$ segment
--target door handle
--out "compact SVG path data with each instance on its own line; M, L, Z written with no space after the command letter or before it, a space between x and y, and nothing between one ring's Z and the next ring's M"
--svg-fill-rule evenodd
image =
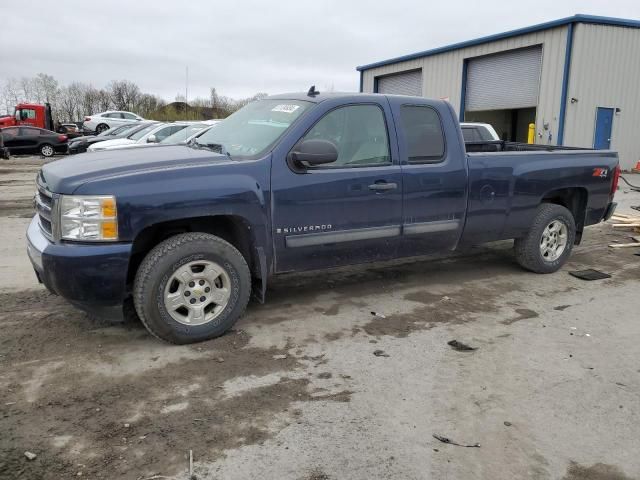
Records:
M382 182L378 183L375 183L368 186L369 189L375 191L381 192L386 191L397 189L397 184L394 182L386 183L388 182Z

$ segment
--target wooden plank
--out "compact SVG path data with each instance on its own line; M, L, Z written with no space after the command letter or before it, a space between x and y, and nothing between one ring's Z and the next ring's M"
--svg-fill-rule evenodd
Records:
M630 248L634 247L636 248L640 248L640 243L636 242L632 243L618 244L610 244L609 247L614 248Z
M640 223L618 223L611 225L615 228L625 228L636 227L640 227Z

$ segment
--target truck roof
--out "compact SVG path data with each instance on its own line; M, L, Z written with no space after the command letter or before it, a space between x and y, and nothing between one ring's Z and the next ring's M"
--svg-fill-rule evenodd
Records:
M345 98L361 96L366 97L382 96L391 97L401 97L410 100L412 99L424 101L425 97L416 96L394 95L371 93L349 92L320 92L314 95L309 95L308 93L300 92L294 92L288 93L267 96L266 99L282 99L304 101L319 103L325 100L337 98ZM435 101L440 101L436 99L429 99Z

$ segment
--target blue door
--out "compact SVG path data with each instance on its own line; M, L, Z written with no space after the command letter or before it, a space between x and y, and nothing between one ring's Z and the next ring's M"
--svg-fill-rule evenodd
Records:
M388 131L386 125L393 125L389 106L385 96L363 98L354 98L354 103L345 105L342 99L323 101L274 151L272 163L272 224L277 272L313 269L392 258L396 257L401 232L402 206L402 172L397 160L397 147L393 127ZM288 154L297 142L308 139L320 139L330 141L335 145L339 155L336 162L315 167L292 164Z
M612 125L614 110L613 108L597 107L595 132L594 139L594 149L609 149L611 141Z

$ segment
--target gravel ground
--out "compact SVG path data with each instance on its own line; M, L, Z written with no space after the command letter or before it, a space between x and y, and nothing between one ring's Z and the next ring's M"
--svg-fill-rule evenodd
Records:
M640 423L640 260L635 249L610 249L606 245L627 236L605 224L590 228L567 266L556 274L541 276L522 271L513 260L510 242L501 242L446 257L430 257L282 277L272 284L266 305L251 304L245 317L223 338L191 346L171 346L155 340L137 323L111 325L90 319L37 285L25 252L25 230L32 213L33 179L42 161L33 157L0 162L0 479L187 479L191 450L197 479L501 479L626 480L640 477L638 430ZM612 274L611 280L587 282L570 277L567 271L592 267ZM617 195L623 212L640 203L640 195L623 188ZM477 349L456 352L447 343L454 338ZM477 448L441 443L434 433L461 444L481 445ZM33 452L37 458L28 461L23 452ZM626 176L640 186L640 176Z

